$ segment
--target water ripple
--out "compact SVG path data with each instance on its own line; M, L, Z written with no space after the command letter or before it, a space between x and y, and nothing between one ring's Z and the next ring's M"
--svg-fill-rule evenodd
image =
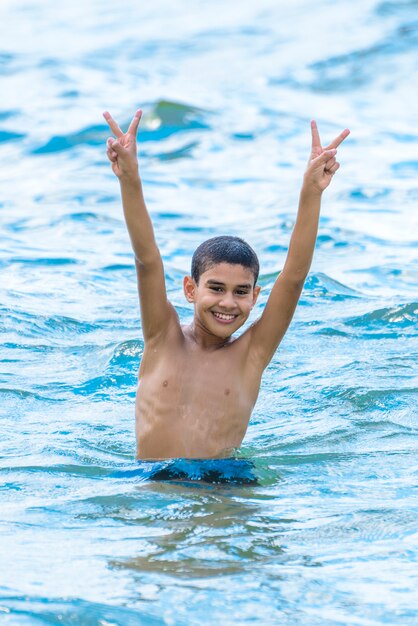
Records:
M415 626L418 541L416 517L417 443L417 187L416 52L417 0L318 1L296 0L290 3L215 3L156 0L152 4L98 0L64 3L3 0L1 52L0 150L2 158L0 281L1 549L0 613L4 623L150 624L199 626L208 622L313 626L398 624ZM342 166L324 197L313 267L291 327L267 370L241 454L253 461L259 484L249 486L153 481L140 476L135 458L134 405L138 366L143 350L134 265L117 185L107 162L104 143L110 132L101 115L108 108L125 129L138 105L145 110L139 133L139 159L146 197L164 261L169 295L184 322L193 314L183 297L182 278L189 270L191 253L204 238L226 233L245 237L260 254L262 291L253 316L257 318L284 263L310 143L309 119L317 119L325 144L346 125L353 131L338 151Z

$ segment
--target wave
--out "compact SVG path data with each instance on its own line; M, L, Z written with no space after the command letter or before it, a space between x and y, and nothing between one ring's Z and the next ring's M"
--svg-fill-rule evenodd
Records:
M0 331L4 332L9 331L18 331L19 336L38 336L52 334L57 337L67 333L78 334L87 334L100 328L100 324L81 321L71 317L55 315L51 316L40 315L39 313L30 313L22 311L12 311L5 307L0 307L0 311L2 314L0 324Z
M130 374L120 373L111 373L91 378L79 385L67 386L69 392L77 396L78 395L89 398L93 401L111 400L115 402L118 400L126 401L126 398L134 399L136 394L136 386L137 380L136 371L132 366Z
M205 120L205 113L202 109L172 101L159 100L143 116L139 130L138 137L139 144L164 140L178 133L208 129L209 125ZM91 125L76 132L65 135L57 135L52 137L44 144L32 150L32 154L46 154L65 151L82 145L92 146L105 145L106 140L110 133L107 123ZM198 142L194 143L159 156L166 159L179 158L187 154ZM122 122L120 127L124 128L129 124Z
M23 138L27 135L20 133L5 131L0 131L0 143L8 142Z
M357 328L363 328L369 331L378 331L386 329L394 329L398 334L400 330L408 330L417 331L418 327L418 302L414 302L392 307L386 307L374 310L362 315L343 320L345 325Z
M332 278L326 274L321 272L314 274L309 274L304 287L304 300L312 298L326 298L335 301L343 300L349 298L360 298L364 296L358 291Z
M12 257L8 260L8 264L18 264L34 266L49 266L76 265L80 264L80 261L74 258L58 257L37 257L39 258L31 257Z
M360 292L334 279L322 272L309 274L305 282L302 298L300 304L308 304L311 298L325 298L338 301L348 298L361 298L364 296ZM258 282L261 286L267 289L271 289L280 272L269 272L260 275ZM264 297L269 297L267 292Z
M46 596L31 596L26 594L21 596L7 595L3 591L0 596L3 612L7 614L6 618L9 622L15 618L22 624L28 623L57 623L57 621L70 624L117 624L122 623L126 626L137 626L142 623L148 626L163 626L167 623L165 619L156 617L152 614L153 608L148 609L142 602L140 609L128 608L119 603L114 606L108 603L92 602L81 599L53 598ZM184 626L184 622L179 621L176 617L177 626Z
M14 398L22 400L33 400L38 401L44 404L59 403L65 402L65 398L51 397L44 395L25 389L12 388L0 387L0 395L2 399L3 405L7 400L9 398Z
M134 359L136 362L141 355L143 351L143 341L135 340L129 340L121 343L116 346L113 352L113 354L108 363L108 368L117 368L121 366L126 366L127 361Z
M418 395L418 388L414 387L374 389L368 389L360 386L339 388L334 386L329 388L324 388L323 393L324 397L337 398L340 400L347 400L352 406L352 410L362 412L369 410L389 411L398 409L402 403L402 399L407 398L415 399ZM367 419L361 421L359 425L363 431L379 429L383 436L385 428L389 426L397 431L408 431L415 430L408 426L395 423L390 420L390 414L387 414L383 420L377 421L371 417L369 412Z
M175 133L193 130L205 130L211 128L205 120L206 113L203 109L167 100L160 100L155 103L149 112L144 115L141 121L141 130L140 141L162 139L170 136Z

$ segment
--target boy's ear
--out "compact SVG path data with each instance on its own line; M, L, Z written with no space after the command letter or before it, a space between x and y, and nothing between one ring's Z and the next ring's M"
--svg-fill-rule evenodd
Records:
M193 303L195 298L196 283L195 283L194 279L190 276L185 276L183 280L183 284L184 294L188 302Z
M254 287L253 292L253 301L252 306L254 307L255 304L258 298L261 288L261 286L258 286L258 285Z

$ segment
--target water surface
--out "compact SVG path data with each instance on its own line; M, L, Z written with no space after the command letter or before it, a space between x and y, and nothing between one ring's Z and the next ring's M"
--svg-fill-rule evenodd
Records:
M0 242L1 546L0 619L4 624L161 625L239 624L340 625L416 624L418 619L417 393L418 231L417 1L304 1L247 3L157 0L150 5L110 0L56 4L49 0L3 0L1 9L0 78L1 231ZM184 322L192 315L180 288L194 249L203 239L221 233L246 237L260 255L262 292L256 316L283 264L297 205L298 192L309 149L309 120L315 117L326 142L348 125L353 132L340 151L342 166L325 198L315 259L295 320L264 377L260 396L241 453L255 462L260 486L157 483L122 474L134 468L134 400L137 369L143 348L132 257L122 215L117 184L105 159L104 146L108 131L100 113L107 108L125 126L138 105L145 110L139 138L142 179L165 264L169 293Z

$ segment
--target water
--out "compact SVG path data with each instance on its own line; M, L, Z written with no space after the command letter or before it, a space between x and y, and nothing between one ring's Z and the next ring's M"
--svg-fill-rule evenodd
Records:
M50 0L3 0L1 7L0 211L1 467L0 622L6 624L156 625L239 624L340 625L414 624L418 623L417 422L417 352L418 270L417 251L418 95L417 76L418 5L417 1L339 0L239 3L217 1L132 3L127 0L54 3ZM309 149L309 119L316 118L325 142L348 125L353 133L340 150L342 166L325 198L314 265L293 324L265 375L259 400L241 452L256 464L260 486L143 482L134 472L134 398L137 367L143 348L131 251L121 212L118 187L103 154L107 130L100 114L107 109L125 126L138 105L145 111L140 137L140 161L146 194L165 263L169 294L185 322L192 315L181 293L181 277L188 272L191 253L204 238L221 233L243 235L260 253L263 288L257 315L282 264L295 214L298 190Z

